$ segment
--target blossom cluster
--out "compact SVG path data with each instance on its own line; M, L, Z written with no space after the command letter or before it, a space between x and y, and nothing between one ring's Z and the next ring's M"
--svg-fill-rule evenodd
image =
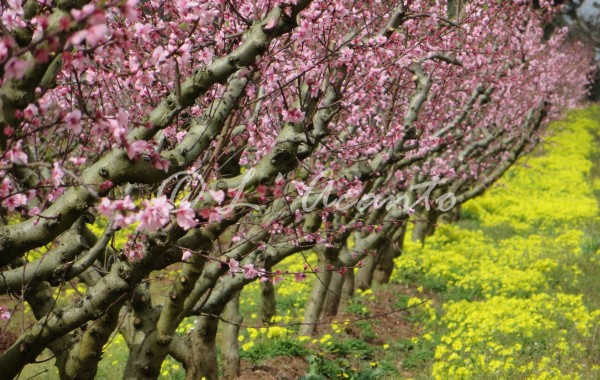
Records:
M125 228L136 223L138 230L149 232L154 232L164 227L171 222L171 216L175 217L177 225L185 230L193 229L199 222L195 219L196 213L189 202L181 201L176 210L165 196L144 200L140 206L139 211L135 212L138 208L130 197L127 196L123 199L112 201L107 198L102 198L98 207L99 213L114 220L114 226L117 228Z

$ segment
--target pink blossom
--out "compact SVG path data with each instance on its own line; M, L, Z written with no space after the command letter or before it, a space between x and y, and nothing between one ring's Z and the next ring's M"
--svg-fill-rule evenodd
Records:
M168 53L162 46L157 46L152 53L152 55L150 61L157 66L164 61Z
M70 36L68 43L74 46L76 46L81 45L83 41L84 41L87 34L87 30L83 30L75 33Z
M286 181L281 174L276 178L275 183L275 189L273 190L273 194L278 198L283 196L284 192L284 189L286 185Z
M145 235L142 234L137 238L129 234L129 239L125 245L124 250L125 255L132 261L137 260L143 258L144 254L144 247Z
M135 210L135 205L129 196L127 196L121 200L112 201L105 197L101 199L100 204L97 206L98 212L114 220L114 226L118 228L125 228L136 222L136 214L132 213L131 211Z
M138 160L141 155L141 154L145 152L148 146L148 142L143 140L139 140L132 143L127 146L127 155L130 160Z
M2 62L8 57L9 51L8 45L4 42L5 41L0 40L0 62Z
M168 172L169 167L170 163L167 159L162 159L160 155L156 152L152 152L151 156L152 162L153 167L154 167L159 170L166 172Z
M71 19L68 17L60 17L58 21L58 27L60 31L67 31L70 27L71 23Z
M15 194L5 199L2 203L2 205L8 209L9 211L13 211L18 207L26 204L27 202L27 197L23 194Z
M187 131L179 131L181 132L177 132L175 136L177 142L179 143L184 139L187 134Z
M283 109L285 110L282 110L283 120L289 122L294 123L298 123L304 120L306 114L298 109L287 110Z
M55 162L53 165L52 172L51 170L52 182L53 186L57 187L61 186L61 182L63 177L64 177L64 173L61 168L58 162Z
M276 275L272 277L272 283L275 284L279 283L279 282L283 281L283 277L280 277L282 276L276 274Z
M116 213L113 218L114 222L114 227L117 228L126 228L136 222L136 215L132 213Z
M340 50L340 62L344 63L348 63L351 62L354 52L351 48L347 47L345 47Z
M247 264L242 267L243 269L244 277L247 279L252 279L257 277L258 275L259 277L259 271L256 270L253 264Z
M11 318L11 314L6 306L2 305L1 307L0 305L0 319L3 320L7 320Z
M190 202L186 201L182 201L179 206L179 207L175 212L177 223L182 228L187 231L188 230L195 227L199 222L195 219L195 212L192 208Z
M74 33L69 39L69 43L74 46L82 45L83 40L86 40L88 46L94 46L96 45L105 38L108 32L108 27L104 24L97 24L99 25L94 25L84 30Z
M145 86L150 86L153 84L154 80L154 76L151 74L141 74L143 75L139 75L136 81L136 85L141 89Z
M82 114L80 110L77 109L65 115L64 120L65 124L66 122L66 127L72 132L77 135L82 132L82 128L80 122Z
M303 196L305 192L309 190L309 189L310 188L301 181L297 181L293 180L291 181L300 196Z
M13 10L7 10L0 14L0 19L4 22L6 26L9 30L13 30L13 29L26 27L26 23L24 21L22 17L22 12L17 12Z
M16 80L22 79L26 72L32 65L32 63L28 61L24 61L19 59L15 57L11 57L7 62L4 67L4 79L8 80L11 79L18 79Z
M206 208L199 211L200 216L202 216L202 218L207 219L209 223L218 222L222 221L225 217L225 214L220 207L216 207L218 208Z
M192 256L192 252L191 252L188 250L184 250L182 254L182 261L188 261Z
M100 204L97 207L98 212L106 216L111 216L114 211L111 200L108 198L104 197L100 200Z
M70 157L69 160L72 163L77 166L79 166L83 165L87 161L87 157Z
M220 205L224 201L225 197L225 193L221 190L213 191L214 190L209 190L209 192L211 196L215 202Z
M23 112L25 119L30 120L39 115L39 111L38 107L34 104L29 104L25 109Z
M238 272L239 272L239 262L236 260L232 258L228 261L228 263L229 269L228 274L234 274Z
M143 209L138 213L137 218L140 223L137 230L145 230L150 232L154 232L163 227L170 221L170 213L173 208L165 196L157 197L150 200L143 200Z
M152 32L153 28L151 24L143 24L138 22L134 25L134 29L135 31L134 36L137 38L141 38L147 41L148 40L150 39L150 33Z
M108 191L112 188L114 184L110 180L106 180L101 184L99 186L99 191L102 193L104 193Z
M10 179L7 177L5 177L0 184L0 198L4 198L8 197L13 190L13 186Z
M51 202L53 202L57 200L64 192L64 188L62 187L60 188L55 188L51 190L47 197L47 200Z
M18 144L17 146L13 148L6 151L5 155L7 160L13 163L18 164L26 164L28 161L28 157L25 152L22 151L20 147L21 144Z
M138 0L127 0L124 6L123 5L120 9L125 18L131 23L137 20L138 16L137 14L137 10Z
M115 200L112 204L114 211L130 211L135 210L135 205L133 201L129 195L128 195L123 198L124 199Z
M76 21L80 21L87 17L91 15L96 11L96 7L95 4L86 4L80 9L82 10L76 9L72 9L71 12L71 16L72 14L74 20Z
M127 131L126 130L123 124L120 124L120 120L111 119L107 121L109 130L112 132L112 136L114 141L118 144L121 145L125 139Z
M271 224L269 228L269 233L273 235L274 234L281 234L283 231L283 225L277 222L275 222Z

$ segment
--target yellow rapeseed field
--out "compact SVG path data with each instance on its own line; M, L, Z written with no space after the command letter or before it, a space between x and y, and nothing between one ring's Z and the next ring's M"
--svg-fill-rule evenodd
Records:
M457 224L440 226L424 247L407 241L404 255L397 260L396 280L406 282L415 281L436 291L441 295L437 314L433 314L420 339L435 340L435 349L432 376L439 379L600 379L597 335L600 312L595 293L600 279L597 275L600 255L597 249L598 203L594 193L599 187L594 173L595 157L600 149L596 135L600 133L600 109L593 108L571 112L567 118L552 125L552 135L530 155L509 171L500 184L487 192L484 196L465 205L462 211L464 220Z

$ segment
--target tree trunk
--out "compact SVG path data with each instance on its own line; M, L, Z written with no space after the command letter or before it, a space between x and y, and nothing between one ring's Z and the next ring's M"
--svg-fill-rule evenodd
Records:
M344 300L347 300L354 296L355 282L355 274L353 269L348 271L344 277L344 281L342 291L342 296Z
M267 325L271 323L273 318L276 314L276 296L274 286L271 281L260 282L261 296L261 314L263 324ZM271 271L271 268L264 268L268 271Z
M412 241L414 242L418 242L420 241L423 245L424 244L428 229L428 222L425 220L417 220L414 222L414 226L412 234Z
M154 333L160 310L152 305L150 291L148 282L137 287L134 294L131 304L134 312L127 314L127 318L122 325L122 332L126 334L125 339L128 343L129 349L129 354L124 370L123 379L156 379L160 374L162 360L156 360L162 350L162 346L159 346Z
M437 223L439 224L443 223L448 224L455 223L460 220L460 205L456 205L456 206L447 212L443 213L442 214L438 216Z
M55 299L51 285L48 282L44 281L39 283L28 286L24 294L25 299L29 304L36 319L39 320L43 318L51 312L55 306ZM49 347L56 357L55 365L59 372L59 376L63 377L62 373L64 373L64 364L68 355L67 348L73 344L72 333L61 337L50 344Z
M404 224L395 232L390 241L386 241L382 246L380 254L378 255L379 259L375 267L373 275L373 279L376 283L381 284L389 283L392 274L394 269L394 260L402 254L404 238L406 231L406 224Z
M460 21L460 18L462 11L463 4L464 0L448 0L447 10L449 19L457 21Z
M218 380L218 367L216 343L216 336L219 319L209 316L197 317L197 327L187 335L187 343L193 359L191 364L186 369L186 380L198 380L204 378L207 380Z
M88 328L70 348L63 365L63 372L60 373L61 379L76 379L80 380L96 378L96 374L98 369L98 364L101 359L102 349L117 326L120 307L121 305L117 304L109 310L106 314L95 321L91 322Z
M316 274L309 300L308 300L305 311L303 323L304 323L300 328L300 335L310 335L314 332L315 324L318 320L328 291L332 276L332 271L325 271ZM319 260L321 268L326 268L328 264L332 265L335 261L327 254L332 255L326 248L326 253L321 255Z
M355 289L365 290L370 288L372 283L373 275L376 265L377 257L371 254L368 254L363 261L365 265L359 269L355 277Z
M412 238L414 242L420 241L424 245L427 236L431 236L435 231L437 220L440 213L439 211L433 209L426 211L424 210L423 214L415 221Z
M236 379L239 375L240 369L240 359L238 338L240 326L238 325L242 323L243 318L239 311L239 307L240 291L238 291L228 303L225 308L223 318L230 323L225 324L222 331L223 335L221 345L221 360L223 371L223 378L226 380Z
M329 291L327 292L324 304L321 315L322 317L333 316L337 315L340 303L343 296L343 289L346 277L350 273L354 271L351 269L343 275L333 274L330 282Z

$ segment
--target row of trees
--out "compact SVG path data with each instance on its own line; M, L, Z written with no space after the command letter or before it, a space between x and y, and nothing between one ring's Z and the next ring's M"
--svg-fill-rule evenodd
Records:
M156 378L167 354L184 364L188 379L217 378L216 333L221 320L229 321L221 339L230 349L221 364L226 378L234 378L239 368L237 342L240 292L247 283L261 281L263 319L267 324L275 313L274 284L287 275L298 281L315 275L300 334L312 334L315 322L337 313L341 299L359 288L389 281L395 258L400 254L408 223L414 223L414 237L424 241L444 212L484 192L537 141L546 122L585 95L591 67L592 51L568 39L566 29L543 35L556 10L549 2L505 1L279 0L113 1L57 0L50 2L6 0L0 9L0 162L2 218L0 229L0 291L14 298L2 310L10 330L12 313L27 303L36 319L0 357L0 374L13 378L45 349L53 351L61 379L94 378L104 345L114 333L121 333L130 349L124 379ZM150 274L178 263L180 269L165 304L156 303L149 290ZM319 264L300 273L284 273L276 266L283 259L309 251L318 253ZM76 279L87 287L85 295L60 308L63 283ZM198 327L182 336L175 331L186 317L196 317ZM115 237L127 234L126 245L114 245Z

